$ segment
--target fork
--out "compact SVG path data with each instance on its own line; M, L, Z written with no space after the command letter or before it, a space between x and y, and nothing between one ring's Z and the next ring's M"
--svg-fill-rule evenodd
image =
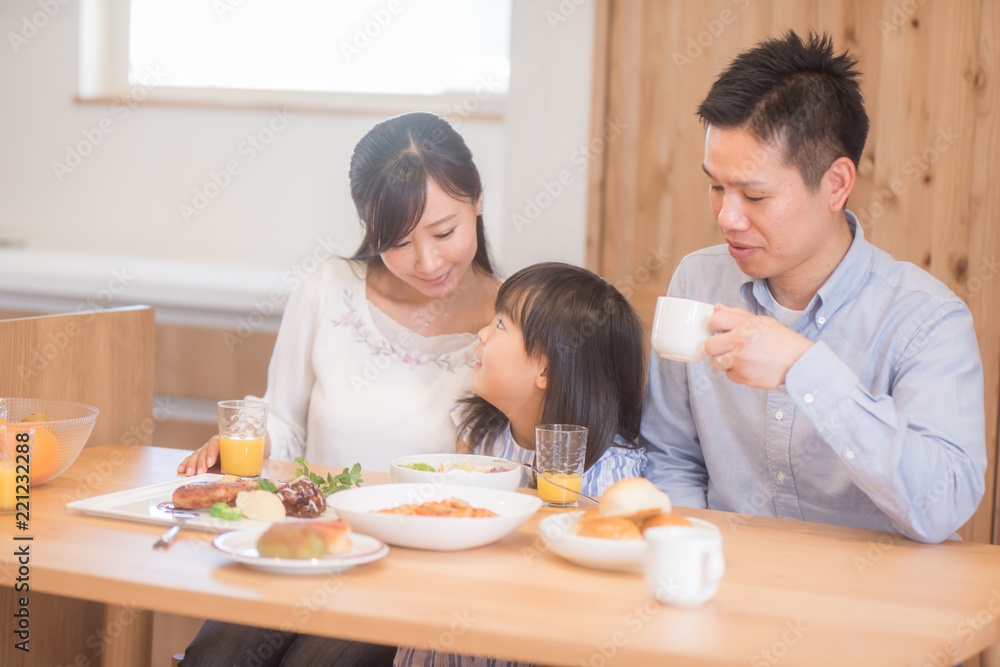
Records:
M176 524L170 527L158 540L153 546L154 549L162 548L165 549L170 546L174 538L187 520L198 516L193 513L175 511L171 513L176 520Z
M571 492L596 504L599 504L599 499L593 497L571 488L565 486L553 480L547 475L533 465L525 462L517 462L521 465L531 470L551 484L557 487Z

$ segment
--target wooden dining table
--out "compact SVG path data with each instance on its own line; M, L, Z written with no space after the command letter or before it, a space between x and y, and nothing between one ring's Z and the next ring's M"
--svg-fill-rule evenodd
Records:
M1 585L13 588L18 576L17 547L30 543L30 591L95 601L126 609L149 610L392 645L408 645L507 658L547 665L585 666L622 665L878 665L950 666L985 649L1000 637L1000 547L955 541L934 545L922 544L893 533L686 508L675 511L711 522L722 531L726 570L715 598L696 608L667 607L652 598L641 573L603 572L575 565L548 551L539 534L539 520L561 509L544 508L515 532L490 545L454 553L391 547L386 557L339 573L302 575L267 573L233 562L212 546L213 533L183 529L170 549L152 549L164 527L67 510L66 502L173 480L183 451L143 446L87 447L70 469L55 480L31 490L29 527L19 531L11 514L2 519L4 562ZM265 476L288 478L294 464L266 461ZM5 609L3 642L14 643L15 609ZM123 622L118 634L149 633L149 624ZM388 474L365 472L365 484L389 483ZM33 642L59 641L35 635Z

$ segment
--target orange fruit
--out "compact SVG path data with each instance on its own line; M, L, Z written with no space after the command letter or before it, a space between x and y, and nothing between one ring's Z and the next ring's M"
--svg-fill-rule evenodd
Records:
M59 441L51 426L46 426L36 422L19 422L12 425L35 429L30 463L31 482L44 479L56 472L60 460ZM13 437L8 430L8 437Z

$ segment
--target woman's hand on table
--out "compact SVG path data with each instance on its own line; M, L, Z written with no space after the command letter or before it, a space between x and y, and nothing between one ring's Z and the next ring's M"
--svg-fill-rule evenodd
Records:
M206 473L208 469L218 461L220 449L219 436L216 435L182 461L177 469L178 474L182 474L189 476Z

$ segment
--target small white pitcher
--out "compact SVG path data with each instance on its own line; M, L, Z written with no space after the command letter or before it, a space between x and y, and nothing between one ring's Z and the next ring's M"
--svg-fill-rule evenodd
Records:
M676 606L689 607L697 606L712 598L717 590L725 569L721 534L716 527L696 526L664 526L647 529L644 534L647 544L645 568L645 578L650 591L660 602Z

